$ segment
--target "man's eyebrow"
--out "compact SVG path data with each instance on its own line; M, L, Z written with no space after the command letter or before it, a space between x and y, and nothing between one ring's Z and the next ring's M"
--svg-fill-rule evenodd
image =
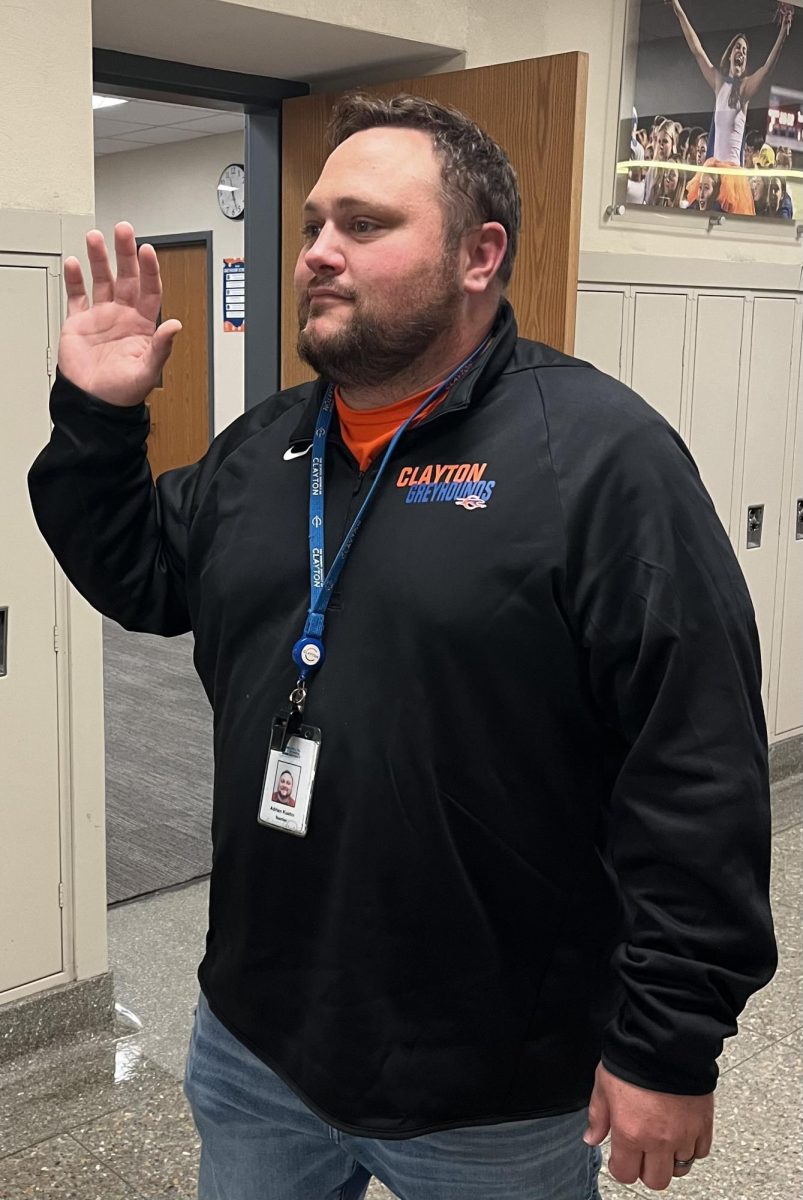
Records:
M399 210L380 201L364 197L350 196L345 196L334 201L333 207L340 210L355 209L361 209L384 213L390 215L398 215ZM320 207L315 201L307 200L304 205L302 211L316 213L321 211Z

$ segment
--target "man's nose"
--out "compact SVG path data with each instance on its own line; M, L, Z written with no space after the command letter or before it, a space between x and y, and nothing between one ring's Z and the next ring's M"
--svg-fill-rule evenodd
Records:
M340 237L336 229L325 223L305 255L305 264L314 275L324 274L335 275L342 273L345 268L345 257Z

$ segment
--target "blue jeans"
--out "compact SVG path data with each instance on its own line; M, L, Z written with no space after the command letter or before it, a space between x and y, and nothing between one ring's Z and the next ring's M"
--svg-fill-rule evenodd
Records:
M556 1117L454 1129L401 1140L388 1140L350 1135L335 1129L312 1112L278 1076L225 1029L200 996L187 1062L185 1090L202 1142L198 1200L362 1200L373 1174L401 1200L600 1200L597 1182L601 1153L582 1142L587 1110Z

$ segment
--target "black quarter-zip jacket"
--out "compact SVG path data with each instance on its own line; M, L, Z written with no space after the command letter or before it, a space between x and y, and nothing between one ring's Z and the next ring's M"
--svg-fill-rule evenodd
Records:
M297 679L290 655L309 607L308 454L325 381L282 391L233 421L196 465L167 472L153 486L145 452L147 409L114 407L57 377L52 394L53 435L28 477L37 523L69 578L92 605L127 628L170 636L193 630L195 663L214 712L215 779L210 927L199 981L215 1015L323 1117L342 1130L387 1138L572 1111L588 1103L597 1061L632 1084L673 1093L703 1094L715 1087L717 1056L748 996L771 978L776 959L768 901L769 793L758 642L751 602L734 555L686 447L665 421L627 388L583 362L518 337L511 309L503 304L492 345L436 411L401 439L356 540L326 617L326 662L311 684L304 720L322 729L322 746L307 838L292 837L256 822L272 720ZM330 564L378 469L362 474L338 435L336 415L326 458L326 566Z

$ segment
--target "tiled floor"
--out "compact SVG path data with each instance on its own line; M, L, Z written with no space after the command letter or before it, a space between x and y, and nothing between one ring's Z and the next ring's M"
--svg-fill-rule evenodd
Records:
M0 1069L0 1200L40 1197L61 1200L193 1200L199 1146L180 1086L196 991L195 968L203 950L207 886L203 882L111 910L109 918L110 952L118 1000L141 1020L141 1031L78 1040L14 1060ZM729 1042L720 1064L715 1145L710 1159L672 1186L672 1193L682 1200L789 1200L802 1194L803 1032L801 949L801 891L803 887L803 780L797 778L773 789L775 825L772 890L781 960L775 980L747 1005L739 1037ZM624 1188L604 1172L600 1187L606 1200L630 1200L654 1194L639 1184ZM370 1200L389 1200L391 1194L376 1180L369 1191Z

